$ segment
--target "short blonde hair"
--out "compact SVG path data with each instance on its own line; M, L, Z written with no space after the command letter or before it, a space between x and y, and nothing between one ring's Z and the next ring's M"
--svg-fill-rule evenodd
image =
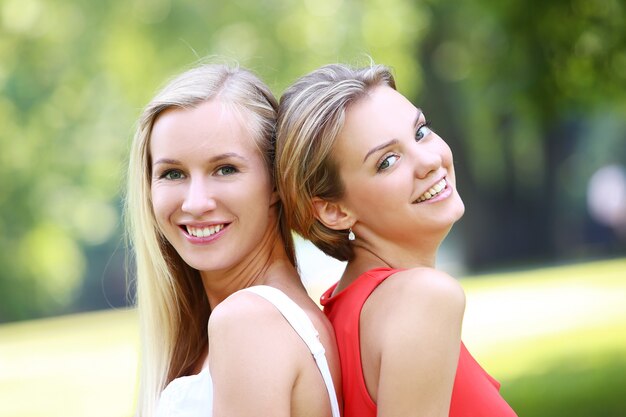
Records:
M285 209L285 216L290 227L303 237L310 240L325 253L341 261L347 261L353 258L353 249L348 239L348 231L331 230L316 219L312 199L318 197L327 201L335 201L343 196L344 186L338 173L337 161L332 158L332 150L344 123L346 111L350 105L365 96L375 87L385 85L395 89L395 80L389 68L381 65L373 65L362 68L354 68L340 64L332 64L320 68L299 79L285 91L280 100L277 130L277 153L275 166L277 186Z
M152 129L159 116L169 108L192 108L212 99L217 99L238 113L252 134L265 160L269 174L273 178L273 170L276 120L278 103L268 87L253 73L241 68L218 64L204 64L183 73L172 80L153 98L143 111L132 143L128 170L126 204L125 208L129 239L135 254L137 299L142 335L143 350L137 416L147 417L152 415L158 397L166 384L175 378L189 373L204 351L207 343L207 325L210 309L198 271L190 267L180 256L159 230L152 207L151 196L151 156L149 151ZM281 202L278 207L280 232L289 260L295 265L293 237L282 215Z

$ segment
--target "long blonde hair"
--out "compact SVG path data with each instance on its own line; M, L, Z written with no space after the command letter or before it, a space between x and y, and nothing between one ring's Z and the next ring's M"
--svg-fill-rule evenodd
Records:
M170 108L192 108L212 99L217 99L236 108L244 115L246 124L251 129L271 175L274 155L277 103L269 88L254 74L244 69L218 64L204 64L187 71L170 81L148 104L141 115L131 148L127 180L126 211L128 235L135 255L137 300L142 340L142 355L137 415L143 417L151 416L161 391L173 379L190 373L208 344L207 327L210 309L198 271L186 264L158 229L151 202L151 157L149 151L150 138L153 127L160 114ZM289 259L295 266L295 257L293 239L282 214L282 206L278 202L280 233Z
M361 68L353 68L339 64L332 64L320 68L299 79L285 91L280 100L277 133L276 180L289 226L306 239L310 240L325 253L341 261L352 260L354 253L348 239L348 231L331 230L316 219L312 201L315 196L328 201L335 201L343 196L344 186L338 174L337 163L332 156L333 146L344 124L346 110L353 103L363 97L376 86L385 85L395 89L394 77L386 66L377 65Z

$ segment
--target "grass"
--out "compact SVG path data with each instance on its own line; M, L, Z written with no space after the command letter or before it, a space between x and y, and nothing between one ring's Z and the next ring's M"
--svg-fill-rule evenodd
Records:
M613 417L626 415L625 389L626 385L626 259L480 276L461 280L468 296L463 337L467 346L487 371L502 382L502 393L521 417ZM132 415L136 387L138 340L135 311L130 310L92 313L0 326L0 417L50 417L61 416L120 417ZM311 288L311 294L316 297L321 289Z
M626 274L626 259L481 277L463 282L469 297L464 328L464 339L479 361L490 373L502 382L502 394L520 416L533 417L609 417L626 416Z
M134 311L127 310L100 312L0 326L0 417L18 417L59 416L119 417L132 415L132 408L137 370L138 338Z

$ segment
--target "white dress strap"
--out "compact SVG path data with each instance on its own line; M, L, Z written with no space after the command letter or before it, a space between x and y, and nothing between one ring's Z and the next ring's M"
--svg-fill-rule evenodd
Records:
M252 292L264 298L275 306L303 340L306 344L311 352L321 373L330 399L332 415L334 417L340 417L337 398L333 382L325 355L325 350L319 339L319 334L304 310L285 294L276 288L265 285L259 285L246 288L245 290Z

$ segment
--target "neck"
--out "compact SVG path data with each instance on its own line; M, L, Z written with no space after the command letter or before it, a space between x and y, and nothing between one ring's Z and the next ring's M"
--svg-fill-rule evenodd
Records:
M444 233L434 233L430 235L423 235L418 238L399 242L385 240L376 236L364 236L355 240L354 259L348 262L346 269L341 279L341 287L345 287L365 272L373 268L386 267L397 269L408 269L418 267L435 268L437 252L442 241L448 231Z
M215 307L227 297L239 290L256 285L270 285L280 286L292 281L297 281L297 273L294 267L289 261L276 224L270 221L268 229L259 243L252 252L248 253L240 262L226 269L218 271L200 271L204 287L211 309Z

